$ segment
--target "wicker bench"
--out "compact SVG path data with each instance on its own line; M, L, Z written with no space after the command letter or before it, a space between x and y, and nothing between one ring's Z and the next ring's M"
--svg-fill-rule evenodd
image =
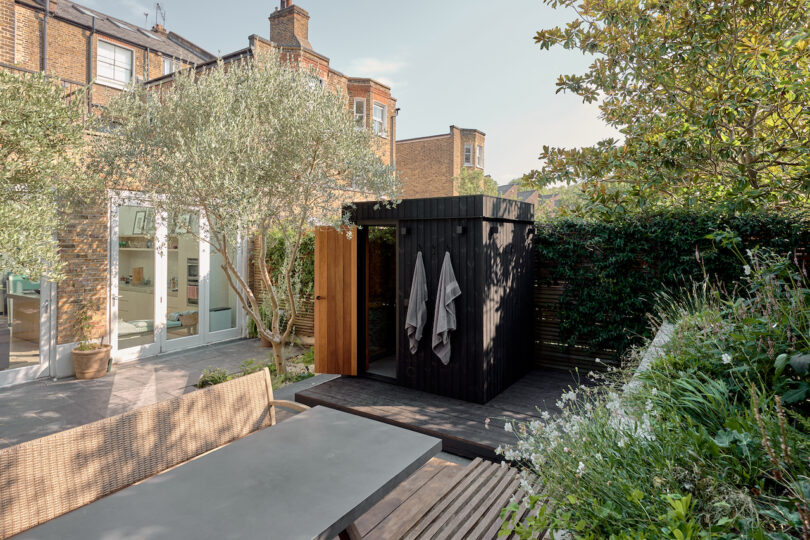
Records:
M256 431L276 424L276 406L302 411L309 407L294 402L274 400L269 371L265 370L126 413L0 450L0 540L9 537L195 458Z

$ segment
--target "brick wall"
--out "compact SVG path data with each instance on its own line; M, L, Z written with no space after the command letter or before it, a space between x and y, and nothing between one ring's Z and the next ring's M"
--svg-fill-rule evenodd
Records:
M42 14L31 9L21 6L16 6L16 64L24 68L37 71L41 70L41 40Z
M107 290L109 281L108 272L108 233L106 205L101 204L82 208L76 208L69 216L67 225L58 232L59 247L65 266L64 270L67 278L57 286L57 328L58 344L72 343L78 340L79 332L76 317L83 299L90 298L98 301L100 307L93 312L94 333L97 338L107 331L106 323Z
M0 0L0 62L10 64L14 63L14 39L15 13L14 0Z
M397 142L397 170L403 181L404 192L403 198L437 197L454 195L454 191L452 179L454 175L454 151L455 141L451 134L443 136Z
M404 182L404 198L415 198L449 196L458 195L458 190L452 179L459 175L464 165L464 146L471 143L473 150L473 167L476 167L476 150L479 145L483 147L485 143L485 135L477 130L462 129L452 125L448 134L444 135L399 141L396 143L397 155L397 169Z

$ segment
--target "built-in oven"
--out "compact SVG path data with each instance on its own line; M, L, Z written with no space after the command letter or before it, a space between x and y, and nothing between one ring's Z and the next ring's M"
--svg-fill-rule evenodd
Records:
M187 303L191 305L197 305L199 300L199 260L196 258L187 258Z

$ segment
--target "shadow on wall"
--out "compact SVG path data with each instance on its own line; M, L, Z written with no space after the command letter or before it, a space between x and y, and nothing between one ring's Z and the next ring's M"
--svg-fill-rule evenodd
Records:
M484 310L484 328L485 388L503 389L515 382L531 368L533 355L534 310L533 306L534 258L533 247L534 227L531 223L484 222L485 246L485 260L488 265L485 272Z

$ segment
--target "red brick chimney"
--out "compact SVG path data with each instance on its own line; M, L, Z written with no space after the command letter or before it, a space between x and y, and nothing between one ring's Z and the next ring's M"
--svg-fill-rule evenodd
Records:
M298 48L313 49L308 40L308 22L310 17L307 11L300 7L293 4L292 0L281 0L279 9L272 13L269 18L270 22L270 40L273 42L283 46Z
M159 24L155 24L152 28L151 31L155 33L157 33L164 36L168 34L166 30L163 25Z

